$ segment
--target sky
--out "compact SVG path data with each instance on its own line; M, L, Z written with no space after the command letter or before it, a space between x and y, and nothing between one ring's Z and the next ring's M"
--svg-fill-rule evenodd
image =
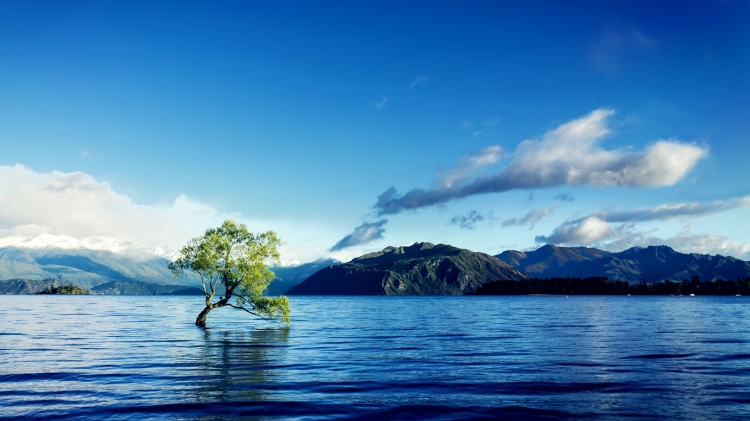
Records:
M255 231L275 230L285 242L281 260L291 265L330 256L343 260L386 247L429 241L495 254L508 249L531 250L545 244L596 247L617 252L630 247L665 244L683 252L719 254L750 260L750 13L750 1L391 2L131 1L52 2L0 1L0 237L63 234L79 238L101 236L174 249L231 217Z

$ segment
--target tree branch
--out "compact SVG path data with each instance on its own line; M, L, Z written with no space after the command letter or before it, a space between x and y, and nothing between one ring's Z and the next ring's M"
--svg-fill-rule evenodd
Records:
M204 294L207 298L209 296L207 291L206 288L206 283L202 271L200 271L198 272L201 279Z
M240 309L263 319L267 321L275 321L274 319L270 319L265 317L264 316L251 311L242 306L238 306L228 303L227 304L227 305L233 308Z

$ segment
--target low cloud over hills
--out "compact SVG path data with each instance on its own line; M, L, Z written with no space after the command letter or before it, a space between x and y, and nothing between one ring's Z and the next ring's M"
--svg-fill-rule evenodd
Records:
M197 276L189 274L175 280L167 266L173 253L160 249L152 249L131 243L120 242L106 238L90 238L79 240L68 236L43 234L35 237L8 237L0 239L0 279L20 279L39 280L55 278L87 288L115 281L138 281L162 284L178 284L190 286L200 285Z

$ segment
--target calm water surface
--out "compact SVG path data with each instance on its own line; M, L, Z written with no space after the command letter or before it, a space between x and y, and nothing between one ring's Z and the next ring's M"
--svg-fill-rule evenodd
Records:
M0 419L316 419L750 419L750 297L579 297L545 296L493 297L292 297L293 322L289 328L259 320L228 307L211 312L207 331L192 325L202 306L198 297L51 296L0 296Z

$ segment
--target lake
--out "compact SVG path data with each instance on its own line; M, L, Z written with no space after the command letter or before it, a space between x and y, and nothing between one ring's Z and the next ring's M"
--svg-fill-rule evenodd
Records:
M207 331L192 325L202 306L200 297L116 296L0 296L0 419L154 419L207 420L231 418L254 419L646 419L750 419L750 300L746 297L507 296L501 297L291 297L292 323L289 328L257 319L243 312L225 307L209 314Z

